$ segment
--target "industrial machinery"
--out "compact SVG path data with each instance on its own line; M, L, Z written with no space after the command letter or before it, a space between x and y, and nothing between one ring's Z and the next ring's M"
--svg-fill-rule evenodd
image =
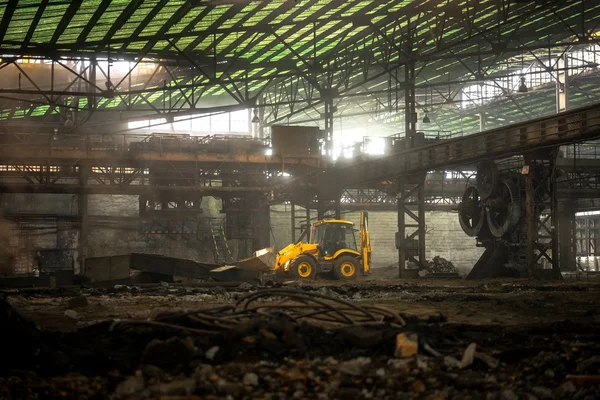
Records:
M491 278L505 276L513 277L526 276L528 272L526 256L527 244L527 235L525 189L525 178L522 173L510 171L501 173L493 161L487 160L481 162L478 167L475 183L467 186L458 208L460 225L466 234L477 239L477 245L486 249L467 277L467 279ZM533 219L539 221L545 207L546 199L542 198L544 191L538 191L532 202ZM538 251L538 259L542 258ZM541 251L546 251L541 247Z
M271 269L275 272L282 272L289 273L292 277L300 279L311 279L318 275L329 275L336 279L353 279L359 274L370 274L370 265L371 247L368 228L368 213L363 211L360 217L359 241L357 245L355 234L354 223L346 220L320 220L312 224L306 234L302 236L298 242L287 246L277 253L274 265ZM306 242L301 241L308 235Z

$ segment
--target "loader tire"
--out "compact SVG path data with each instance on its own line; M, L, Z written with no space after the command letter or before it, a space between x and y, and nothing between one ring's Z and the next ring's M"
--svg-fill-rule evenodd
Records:
M351 280L356 278L358 272L359 266L357 259L351 256L342 256L334 262L333 269L333 278L340 280Z
M298 279L313 279L316 274L316 264L313 258L309 256L305 255L301 255L294 260L290 266L289 271L293 278Z

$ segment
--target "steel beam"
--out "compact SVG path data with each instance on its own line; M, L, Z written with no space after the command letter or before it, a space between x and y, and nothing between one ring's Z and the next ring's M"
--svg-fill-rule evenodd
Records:
M67 149L56 148L50 149L35 148L23 149L1 146L0 151L0 158L4 163L37 164L42 160L46 161L94 159L96 163L120 164L137 163L156 161L183 162L216 163L236 163L270 165L302 165L318 167L320 160L319 156L273 156L245 154L205 154L194 152L166 152L145 151L91 150Z
M425 251L425 213L424 184L425 176L422 174L410 180L398 180L397 194L398 198L397 203L397 208L398 230L396 234L396 248L398 249L399 271L399 277L404 278L417 277L413 275L417 272L414 267L423 268L426 266ZM416 215L412 210L412 206L417 203L417 211ZM409 266L413 268L406 268Z
M600 138L600 104L591 106L575 109L562 113L459 138L407 150L377 159L332 169L326 172L327 178L338 182L341 187L351 187L363 183L381 181L396 176L409 176L416 173L442 169L458 165L474 163L483 158L499 159L534 151L541 146L558 146L571 143Z

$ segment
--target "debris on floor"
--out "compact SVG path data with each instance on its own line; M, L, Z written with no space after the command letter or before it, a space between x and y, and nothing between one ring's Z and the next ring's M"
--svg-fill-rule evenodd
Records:
M318 283L259 288L248 286L187 287L157 284L147 288L89 289L24 290L7 292L8 300L0 301L0 324L7 339L0 344L3 362L0 368L0 398L216 398L447 398L491 398L495 399L598 398L599 390L600 318L587 312L595 307L599 286L569 284L533 285L520 281L472 284L431 281L427 284L346 284ZM53 329L29 321L19 310L40 317L55 309L72 312L76 319L57 314ZM557 310L543 320L529 315L552 305ZM69 300L85 295L87 306L69 309ZM160 302L169 305L149 314L134 312ZM485 312L494 312L502 324L486 321ZM417 311L426 303L432 306L427 316ZM570 301L568 310L580 309L579 314L565 313L564 301ZM565 299L565 292L578 293Z
M458 271L451 261L449 261L444 258L436 255L433 259L427 262L427 270L431 273L458 273Z

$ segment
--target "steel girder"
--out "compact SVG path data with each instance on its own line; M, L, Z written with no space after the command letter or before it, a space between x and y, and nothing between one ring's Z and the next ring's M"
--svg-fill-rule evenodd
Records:
M191 28L218 7L207 6L201 10L192 10L187 2L172 6L174 13L150 38L142 34L151 22L149 16L168 5L161 3L145 11L146 16L129 37L114 37L118 27L126 23L117 19L101 41L85 40L92 30L87 24L73 45L37 47L25 42L23 48L12 48L10 54L24 54L58 58L59 56L88 57L92 48L97 57L123 58L160 56L166 62L152 82L141 89L127 88L125 82L113 82L109 77L107 89L98 84L89 97L101 98L94 110L113 110L130 114L161 114L167 118L199 112L220 112L252 106L261 95L274 100L265 102L267 123L321 120L323 101L323 83L337 88L337 98L354 100L336 101L332 106L349 114L364 112L375 116L402 109L402 67L409 60L416 61L417 81L417 103L422 105L423 94L434 93L446 104L458 87L454 84L447 97L446 88L448 83L492 78L498 71L498 64L505 66L511 54L534 53L529 58L542 57L535 51L545 47L559 54L568 46L595 42L590 34L595 28L598 10L578 0L543 6L535 3L515 4L507 0L468 1L460 8L455 1L448 1L439 7L433 7L427 2L412 2L401 6L395 2L363 4L360 12L349 13L359 2L331 2L324 6L311 0L296 7L285 1L278 10L261 2L238 19L231 12L250 7L250 2L228 8L200 33ZM62 93L45 90L29 89L40 93L11 94L8 108L18 97L23 115L39 114L42 110L31 111L31 104L49 105L53 112L62 106L54 104L53 97ZM227 106L201 107L196 103L200 96L220 98ZM110 1L102 1L90 18L90 23L97 22L103 10L110 9ZM260 12L265 24L245 26L253 14ZM193 47L201 38L212 38L209 47L201 51ZM312 9L327 13L326 19L317 15L296 18ZM231 27L218 27L228 14L235 21ZM73 6L64 18L69 19L81 8ZM131 51L129 45L144 42L141 50ZM158 54L152 45L162 41L165 45ZM131 16L136 6L129 6L122 14ZM383 82L389 83L383 93L377 86ZM522 18L530 18L536 22L522 25ZM184 46L185 39L192 37L199 38ZM284 17L274 24L269 19L277 20L280 11ZM236 39L228 42L224 37L234 34ZM179 26L180 32L170 32L172 26ZM196 17L185 19L191 9ZM439 68L448 72L442 76L436 72ZM376 106L364 107L367 99ZM571 18L574 12L581 14L581 18ZM408 42L415 44L408 50L404 44ZM180 27L178 20L190 21ZM277 94L285 93L286 99Z

